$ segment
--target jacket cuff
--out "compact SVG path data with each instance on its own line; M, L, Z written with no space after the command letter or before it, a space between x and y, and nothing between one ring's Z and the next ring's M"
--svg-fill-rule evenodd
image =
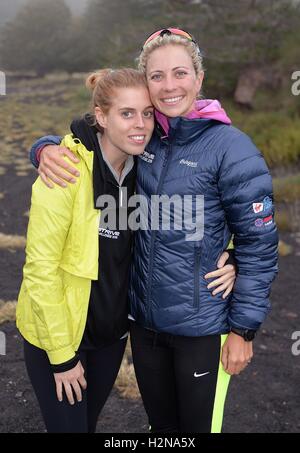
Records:
M75 354L75 352L72 346L67 346L67 347L53 351L46 351L51 365L59 365L68 361L74 358Z
M231 316L231 314L230 312L228 318L228 322L231 332L231 329L248 330L252 330L256 332L260 329L262 323L260 322L255 322L254 324L252 319L244 319L241 324L241 322L237 322L236 319Z
M40 157L41 153L45 146L46 146L48 145L45 145L41 146L41 147L37 149L36 155L36 159L39 164L40 162Z
M72 369L78 364L79 360L80 360L79 355L76 354L72 359L63 363L55 365L51 365L51 366L53 373L59 373L66 372Z
M61 141L62 138L59 136L45 136L36 141L32 147L30 151L30 153L29 157L31 162L35 168L39 168L39 162L37 158L38 153L44 146L49 145L59 145Z

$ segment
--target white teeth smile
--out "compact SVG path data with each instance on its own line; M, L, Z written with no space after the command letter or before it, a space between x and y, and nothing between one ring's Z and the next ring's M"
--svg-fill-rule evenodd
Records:
M175 103L179 101L183 98L183 96L180 96L176 97L167 99L163 99L163 102L168 103Z
M144 135L140 136L130 136L131 139L137 141L142 141L146 138L145 137Z

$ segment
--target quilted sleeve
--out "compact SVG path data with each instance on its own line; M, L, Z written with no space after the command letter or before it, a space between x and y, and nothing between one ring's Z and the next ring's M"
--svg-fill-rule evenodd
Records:
M230 230L233 235L234 253L237 264L238 272L233 292L232 302L229 314L229 323L231 327L257 330L265 318L270 308L270 303L269 299L271 284L277 272L277 259L278 237L276 226L274 220L274 214L272 184L271 176L262 155L252 142L248 136L239 132L227 147L221 163L218 182L220 194L228 225Z

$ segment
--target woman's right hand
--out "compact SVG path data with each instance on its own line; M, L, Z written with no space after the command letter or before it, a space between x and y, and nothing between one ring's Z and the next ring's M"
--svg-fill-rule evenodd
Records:
M63 387L66 393L69 403L73 406L75 404L74 400L74 396L73 392L75 393L78 402L82 402L82 396L81 387L84 391L87 387L87 384L84 375L84 369L80 361L79 361L77 365L69 371L60 373L54 373L56 388L57 397L60 402L63 400Z
M69 164L63 157L67 156L71 161L78 164L79 160L68 148L55 145L47 145L42 150L40 154L40 163L38 168L38 172L43 182L50 188L54 187L53 182L62 187L67 187L66 182L76 184L76 177L81 176L77 169Z
M247 367L253 357L253 342L249 342L245 341L242 337L238 335L233 332L230 332L227 337L222 349L221 361L224 369L228 374L233 375L237 375Z

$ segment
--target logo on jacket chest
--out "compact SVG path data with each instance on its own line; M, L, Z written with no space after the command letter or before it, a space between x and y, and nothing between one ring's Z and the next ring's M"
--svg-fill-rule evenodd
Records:
M179 163L180 165L184 165L189 167L196 168L198 166L198 162L189 161L184 159L181 159Z
M155 155L146 151L144 151L143 154L139 155L139 159L140 158L146 162L152 164L155 157Z

